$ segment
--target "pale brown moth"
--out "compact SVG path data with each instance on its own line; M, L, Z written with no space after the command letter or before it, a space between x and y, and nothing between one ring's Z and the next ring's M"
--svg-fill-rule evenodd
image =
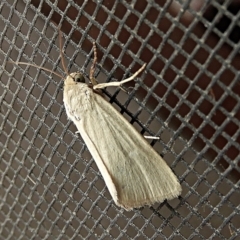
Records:
M122 115L109 103L102 96L101 89L112 86L120 87L124 83L134 80L135 77L144 70L146 63L134 74L130 77L119 82L113 82L98 84L94 76L95 67L97 60L97 52L95 43L93 44L94 48L94 58L89 77L91 84L87 84L82 74L77 72L69 74L65 65L63 57L61 38L60 36L60 49L62 66L68 76L64 81L64 88L63 99L67 115L74 123L86 144L100 171L111 195L115 203L119 206L127 210L141 207L145 205L150 205L156 202L162 202L166 199L170 200L180 195L182 188L177 178L169 167L161 157ZM59 73L53 72L51 70L31 64L20 62L15 63L34 66L53 73L63 78Z

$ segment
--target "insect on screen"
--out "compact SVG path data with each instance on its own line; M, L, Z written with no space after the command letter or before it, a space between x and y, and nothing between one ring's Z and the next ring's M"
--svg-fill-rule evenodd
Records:
M240 165L240 106L239 57L240 0L208 1L187 0L177 1L121 1L11 0L1 0L0 5L0 55L1 67L0 96L1 100L0 117L1 130L0 135L0 239L236 239L240 234L240 192L239 187ZM62 50L68 73L81 72L87 81L94 57L93 42L96 42L98 59L94 76L100 84L117 82L130 77L146 62L145 69L131 81L119 87L108 87L101 93L107 102L119 112L141 135L151 137L146 139L152 147L164 160L181 184L182 191L179 197L128 211L115 204L104 180L86 144L74 125L67 116L63 101L64 81L52 72L68 77L62 66L60 53ZM51 73L29 65L10 64L9 61L29 63L50 69ZM62 33L63 49L59 45L59 27ZM119 138L125 134L119 130Z

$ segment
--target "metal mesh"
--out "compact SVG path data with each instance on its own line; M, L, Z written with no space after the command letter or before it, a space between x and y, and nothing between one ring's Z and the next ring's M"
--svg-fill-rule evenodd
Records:
M0 93L1 102L0 121L1 127L0 144L1 148L0 173L1 184L0 189L0 239L238 239L240 232L240 203L239 180L240 172L239 141L240 110L239 55L239 14L240 5L239 1L103 1L66 1L42 0L38 1L2 0L0 4L0 50L1 70ZM58 39L58 30L54 22L61 27L64 37L64 54L70 72L81 71L87 76L93 58L92 42L96 41L98 49L98 68L96 72L97 79L101 82L121 80L134 73L143 63L147 63L146 71L132 84L124 85L126 92L116 89L108 89L104 92L107 100L127 118L139 132L145 135L160 136L160 140L150 142L162 156L180 180L183 190L180 198L128 212L115 206L100 174L89 152L74 126L66 117L62 99L62 80L50 73L28 66L13 66L6 61L23 61L40 65L64 74L60 61Z

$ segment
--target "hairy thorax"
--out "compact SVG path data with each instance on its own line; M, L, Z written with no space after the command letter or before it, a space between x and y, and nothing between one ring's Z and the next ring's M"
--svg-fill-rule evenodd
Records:
M64 94L63 99L67 114L73 121L80 121L82 114L83 116L86 111L91 111L92 107L92 103L94 99L94 93L92 89L85 83L75 83L73 84L65 84L64 89Z

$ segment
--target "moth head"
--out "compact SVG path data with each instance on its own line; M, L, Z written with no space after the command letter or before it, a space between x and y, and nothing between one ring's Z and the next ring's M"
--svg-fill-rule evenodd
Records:
M85 83L85 79L83 75L81 73L77 72L73 73L72 73L67 76L64 82L66 86L67 85L72 84Z

